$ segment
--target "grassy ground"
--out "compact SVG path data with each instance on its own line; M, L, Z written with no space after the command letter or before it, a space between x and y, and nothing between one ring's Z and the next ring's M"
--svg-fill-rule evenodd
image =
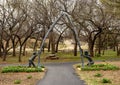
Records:
M0 85L17 85L15 84L14 84L17 79L18 81L19 79L20 83L19 85L35 85L38 81L38 80L42 79L45 73L44 72L34 73L36 72L32 73L0 73Z
M102 54L101 57L97 57L97 56L93 58L93 59L97 61L97 60L104 61L108 60L112 61L116 60L114 61L119 60L120 60L120 56L117 56L117 53L114 51L110 50L106 50L103 56Z
M120 81L119 83L120 78L118 74L120 74L120 70L114 71L102 71L104 70L100 71L81 71L77 69L76 70L77 74L81 77L80 78L86 81L87 85L120 85ZM115 65L119 67L120 67L120 65L119 61L116 61L112 62L106 62L114 65ZM110 83L102 83L102 79L104 79L104 78L108 79L112 82ZM99 77L95 77L96 74L100 74L103 76ZM75 69L76 64L74 67Z
M2 71L3 67L1 65L0 70L0 85L17 85L15 84L24 85L36 85L37 82L43 78L46 72L46 68L44 71L45 72L18 72L12 73L14 72L2 73Z
M14 85L14 81L16 80L20 80L21 82L22 83L18 85L33 85L44 76L45 73L12 73L2 74L0 71L0 85ZM92 76L96 74L96 73L100 73L105 75L102 78L104 77L106 78L110 78L112 80L112 84L104 84L107 85L120 85L120 83L118 83L120 79L119 75L117 74L120 74L120 71L93 71L95 72L90 71L86 72L81 72L81 71L77 73L81 76L81 78L85 80L90 84L87 85L105 85L97 82L100 82L101 78L96 78L96 77ZM42 64L46 63L55 62L72 62L76 61L80 62L80 56L79 56L80 54L78 53L78 56L73 56L73 52L71 50L70 52L66 51L63 51L56 54L61 59L57 60L47 60L46 62L44 61L45 57L49 55L50 53L47 52L43 53L42 52L41 58L41 62ZM94 57L93 60L96 61L105 61L109 60L113 62L110 63L120 66L119 62L116 62L120 60L120 56L116 56L116 52L114 52L110 50L106 51L105 50L105 55L103 55L100 57ZM18 62L18 56L14 57L13 57L10 55L7 56L7 59L4 63L0 57L0 64L17 64L15 63L23 64L27 64L28 62L29 57L32 55L32 52L29 52L25 55L27 56L22 56L22 62ZM38 58L36 58L35 61L36 64L38 62ZM29 76L33 76L32 77L31 79L26 78ZM0 70L1 72L1 68L0 66ZM86 59L83 60L87 61ZM96 79L98 80L95 80ZM94 83L91 83L92 82Z
M72 61L80 61L79 53L78 56L73 56L73 52L59 52L55 55L59 57L59 60L47 60L47 62L45 62L45 58L51 53L47 52L44 52L46 53L42 53L40 57L41 59L39 60L43 63L54 62L62 62L60 61L64 62L69 61L67 62ZM21 59L22 57L22 62L18 62L18 56L13 57L10 55L8 55L6 61L3 62L1 58L0 59L1 64L11 64L15 63L13 64L17 63L24 64L28 63L28 60L32 54L32 52L30 52L25 55L27 56L22 56ZM38 58L37 56L34 62L37 63L38 62Z
M75 56L73 55L73 51L68 52L70 51L61 51L56 54L59 58L59 60L47 60L47 62L44 61L46 56L47 56L51 53L47 52L45 52L41 54L41 61L42 63L53 62L65 62L74 61L72 62L77 61L81 62L80 61L80 56L79 51L77 56ZM105 55L101 55L101 57L94 57L93 60L96 61L104 61L109 60L113 61L116 60L120 60L120 56L116 56L116 52L109 50L107 51L105 51ZM19 63L18 61L18 56L14 57L13 57L10 55L8 55L6 60L4 63L0 57L0 61L1 63L0 64L6 63L9 64L15 63ZM22 62L20 62L20 65L21 63L24 64L28 63L28 60L32 54L32 52L27 52L26 56L22 56L21 59L22 57ZM35 60L36 64L38 61L38 56ZM85 58L83 59L86 61L87 61Z

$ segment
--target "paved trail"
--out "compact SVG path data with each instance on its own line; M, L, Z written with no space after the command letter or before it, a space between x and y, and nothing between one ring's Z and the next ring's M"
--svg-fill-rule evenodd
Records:
M61 63L57 64L59 63L53 63L55 64L50 64L45 66L49 69L48 70L44 78L38 82L37 83L36 85L86 85L84 84L85 82L84 81L79 79L79 78L75 73L74 68L73 70L72 65L76 63L64 63L60 64Z

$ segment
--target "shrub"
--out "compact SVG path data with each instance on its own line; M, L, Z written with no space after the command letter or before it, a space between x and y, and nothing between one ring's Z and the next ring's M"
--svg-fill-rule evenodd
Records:
M101 57L101 55L97 53L95 56L97 57Z
M106 78L103 78L102 81L102 83L111 83L111 80Z
M97 77L102 77L102 74L98 73L93 76Z
M4 67L2 70L2 73L15 72L43 72L42 67L38 68L38 67L33 68L35 67L31 67L21 66L6 66L8 67Z
M77 68L81 68L81 65L77 65Z
M20 84L21 82L21 80L16 80L15 79L14 84Z
M93 71L106 70L119 70L119 67L109 64L98 64L89 66L85 65L84 67L82 67L79 65L78 64L77 68L81 68L81 70L86 71Z
M45 66L41 65L41 68L45 68Z
M26 77L28 78L26 79L31 79L33 77L30 75Z

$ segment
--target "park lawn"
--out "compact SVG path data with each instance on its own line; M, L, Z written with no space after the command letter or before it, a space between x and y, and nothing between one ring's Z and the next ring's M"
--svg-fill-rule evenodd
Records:
M56 55L60 58L57 60L48 60L45 62L45 58L51 53L49 52L44 52L46 53L42 53L40 59L41 63L43 63L44 65L44 63L57 62L69 62L80 61L79 53L78 52L78 56L74 56L73 53L74 52L58 52ZM2 61L2 58L0 58L0 64L28 64L28 61L30 57L32 54L32 52L30 52L25 56L20 57L22 58L22 62L18 62L18 55L17 55L14 57L10 55L8 55L6 61ZM34 62L37 64L38 62L38 58L37 56Z
M0 66L0 85L17 85L13 83L17 80L21 81L20 82L20 84L18 85L35 85L38 81L44 77L45 73L46 72L40 72L26 73L25 72L23 73L24 72L20 73L22 72L16 73L1 73L1 69L2 69Z
M6 73L4 74L0 73L0 85L14 85L14 79L16 79L21 80L21 84L18 85L35 85L35 83L43 77L45 73L41 73L41 72L39 73ZM120 74L120 71L93 71L95 72L90 71L86 72L88 71L82 72L84 71L79 71L78 73L81 77L83 79L87 82L89 83L89 82L91 83L92 81L92 84L87 84L90 85L104 85L98 82L102 79L100 78L97 78L92 75L94 75L99 72L103 74L106 74L101 78L106 77L104 78L110 78L112 80L112 84L104 84L107 85L120 85L120 83L119 82L120 78L118 74ZM81 62L80 57L78 52L78 56L73 56L73 52L61 52L57 53L57 57L58 55L60 59L58 60L47 60L45 63L44 58L48 55L50 54L47 52L43 53L45 54L42 53L41 58L41 62L42 64L52 62L72 62L76 61L80 62L80 60ZM31 52L26 55L27 56L22 56L22 62L18 62L18 56L14 57L10 56L12 55L7 56L7 61L3 62L1 58L0 59L0 64L7 64L5 65L10 64L27 64L28 62L29 57L32 55L32 52ZM103 55L100 57L94 57L93 60L95 61L99 60L97 61L106 61L110 59L110 60L114 60L115 59L120 60L120 56L117 57L115 52L111 51L106 51L104 57ZM114 64L120 66L119 61L114 61L116 62L109 62ZM36 65L38 61L38 58L36 58L35 61ZM32 78L31 79L27 79L28 76L32 76ZM86 59L83 60L87 61ZM1 72L1 67L0 70ZM89 74L91 75L88 75ZM96 79L98 80L95 80Z
M41 54L41 59L39 60L43 63L52 62L71 62L72 60L72 62L76 61L80 62L81 60L80 61L80 56L79 51L77 56L75 56L73 55L73 51L67 51L63 52L65 51L60 51L57 53L55 54L60 58L57 60L47 60L47 62L44 61L46 57L51 53L46 51L45 52ZM27 64L28 62L28 60L32 54L32 52L27 52L26 56L22 56L21 59L22 57L22 62L18 62L18 56L17 54L14 58L12 55L8 55L6 61L2 61L2 58L0 58L0 64L16 64L14 63L19 64ZM101 55L101 57L97 57L97 56L92 58L94 59L92 60L97 61L105 61L110 60L115 61L113 60L117 61L115 60L120 60L120 56L117 56L115 51L110 50L106 50L104 55ZM38 57L36 57L35 62L38 63ZM85 58L83 59L86 61L87 61Z
M76 71L76 72L80 78L80 79L85 80L86 84L89 85L120 85L120 78L119 73L120 75L120 70L112 71L108 70L110 71L102 71L104 70L100 71L81 71L77 69L76 70L76 65L74 65L74 67ZM108 62L107 63L115 65L119 67L120 67L120 62L119 64L120 61L114 61L112 62ZM108 79L112 82L110 83L102 83L102 79L104 78ZM98 73L102 75L101 77L95 77L94 75L98 74ZM102 62L102 63L106 63L107 62Z

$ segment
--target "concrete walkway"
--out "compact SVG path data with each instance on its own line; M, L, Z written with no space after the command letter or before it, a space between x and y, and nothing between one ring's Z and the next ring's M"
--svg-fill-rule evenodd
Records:
M48 70L45 76L42 80L38 81L36 85L85 85L85 83L82 79L81 81L80 79L75 73L74 68L73 70L72 65L76 63L58 63L60 64L57 63L53 63L55 64L51 64L45 65Z

